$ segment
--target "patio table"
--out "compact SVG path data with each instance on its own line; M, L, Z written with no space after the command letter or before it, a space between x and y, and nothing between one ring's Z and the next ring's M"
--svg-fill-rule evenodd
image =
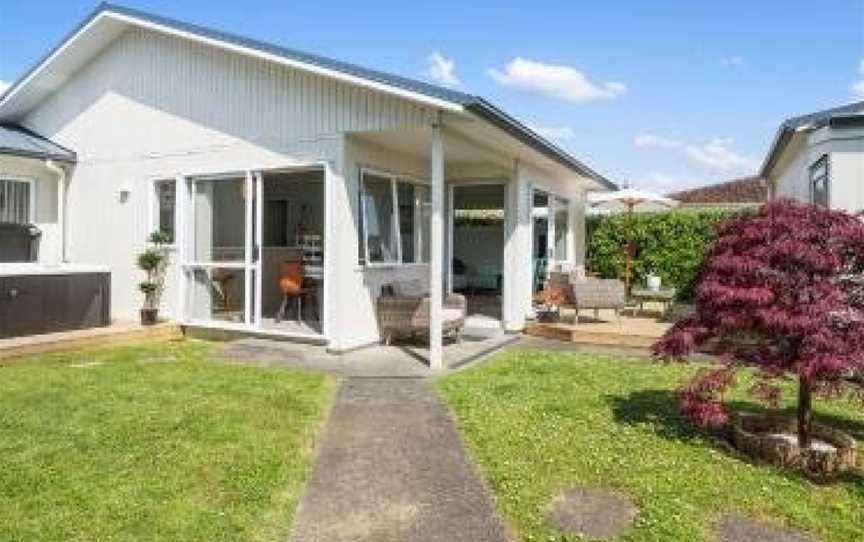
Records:
M644 303L649 301L658 302L663 305L663 313L665 314L674 303L676 292L674 288L654 290L646 288L633 288L630 293L630 297L633 302L632 313L635 318L637 306L640 312L644 309Z

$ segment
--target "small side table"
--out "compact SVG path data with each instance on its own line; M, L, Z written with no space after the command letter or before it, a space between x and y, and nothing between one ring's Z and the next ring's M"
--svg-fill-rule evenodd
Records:
M644 307L644 303L649 301L658 302L663 304L664 315L674 303L676 292L675 288L654 290L646 288L633 288L630 293L630 297L634 303L632 307L632 315L636 317L637 303L640 313Z

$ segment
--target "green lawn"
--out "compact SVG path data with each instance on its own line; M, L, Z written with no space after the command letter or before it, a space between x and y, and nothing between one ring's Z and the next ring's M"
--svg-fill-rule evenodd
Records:
M553 496L574 483L602 484L631 494L641 511L636 527L623 541L712 540L711 525L723 511L741 511L816 533L824 542L862 540L864 529L864 480L861 476L829 486L817 486L796 475L782 473L770 467L751 464L726 452L716 439L692 429L679 419L672 389L695 369L691 366L623 362L607 357L507 350L489 362L438 381L437 386L454 411L472 453L496 497L502 514L525 541L559 540L560 535L545 524L544 507ZM838 425L864 443L864 410L859 404L817 402L817 419ZM740 407L758 408L741 392L729 397Z
M0 541L126 541L157 540L196 541L285 540L311 455L313 441L335 387L329 378L312 373L212 363L213 346L198 341L65 354L0 365Z

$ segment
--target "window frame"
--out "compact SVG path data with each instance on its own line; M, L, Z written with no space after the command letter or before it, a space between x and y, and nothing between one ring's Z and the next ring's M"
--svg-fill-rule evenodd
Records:
M28 193L27 211L28 215L26 224L36 224L36 190L37 184L35 178L23 176L0 174L0 181L5 181L25 184L29 186Z
M160 176L148 179L148 201L149 199L148 227L147 236L158 229L161 230L160 217L160 203L157 191L157 186L161 183L172 183L174 187L175 195L173 223L174 223L174 238L172 242L165 245L165 249L176 250L179 245L181 233L180 212L179 208L180 206L181 183L177 177Z
M414 248L415 262L404 262L403 257L398 188L398 183L405 183L428 188L431 200L431 185L429 181L418 177L366 167L361 167L359 173L358 200L358 233L362 232L362 239L358 240L358 249L362 249L362 253L358 254L358 263L361 268L387 268L429 265L429 262L423 262L423 242L429 243L420 233L421 246ZM393 224L397 257L395 261L385 262L371 262L368 258L369 243L367 226L368 222L367 211L364 199L365 191L365 175L373 176L389 180L392 203L391 219ZM418 227L422 233L422 212L418 212L417 205L419 201L417 191L415 190L415 200L413 206L415 220L414 224L415 236Z
M826 208L830 208L831 196L831 171L829 154L822 155L808 167L808 177L809 197L811 205L818 205ZM825 189L825 204L817 203L815 199L816 192L815 187L816 181L824 179ZM818 177L814 177L814 172L824 165L824 175Z

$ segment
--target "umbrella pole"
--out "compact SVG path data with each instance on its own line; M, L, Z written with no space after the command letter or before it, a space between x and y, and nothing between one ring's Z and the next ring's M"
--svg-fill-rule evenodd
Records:
M625 252L625 290L629 297L631 280L632 258L632 251L633 203L628 203L627 228L627 236Z

